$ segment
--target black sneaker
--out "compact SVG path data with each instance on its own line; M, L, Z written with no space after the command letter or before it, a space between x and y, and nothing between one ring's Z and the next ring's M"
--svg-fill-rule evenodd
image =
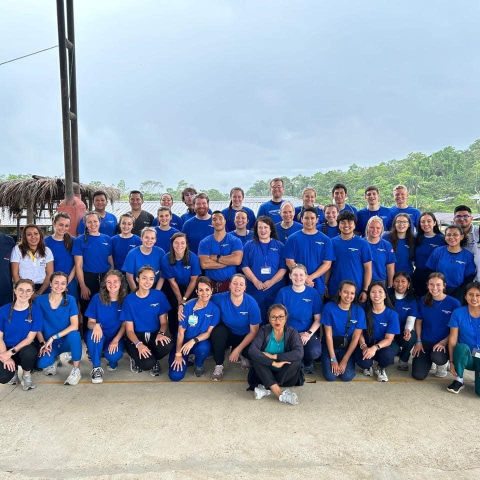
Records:
M142 371L138 365L136 363L133 358L130 358L130 369L132 373L138 373L142 372Z
M150 375L154 377L159 376L161 375L162 371L162 369L160 363L157 361L154 366L150 371Z
M459 380L454 380L447 388L448 391L452 393L457 394L463 389L465 388L465 387L464 383L457 381Z
M203 377L205 374L205 370L203 366L201 367L199 367L195 366L194 369L194 373L193 373L195 377Z

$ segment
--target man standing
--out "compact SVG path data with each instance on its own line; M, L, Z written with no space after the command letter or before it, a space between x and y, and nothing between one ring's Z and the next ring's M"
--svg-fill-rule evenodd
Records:
M230 279L237 271L236 267L240 265L243 257L243 249L241 240L233 235L226 232L226 221L222 212L217 210L212 213L211 221L214 231L214 233L200 241L198 252L201 267L205 270L205 275L209 277L212 281L213 293L225 292L229 289Z
M10 258L12 250L15 245L13 238L0 232L0 307L5 305L12 301L12 279L10 267Z
M184 225L187 221L195 216L194 199L198 192L192 187L186 187L182 192L181 196L183 201L187 208L187 212L181 215L181 219Z
M206 193L198 193L193 200L193 204L195 211L195 216L186 221L181 231L187 235L190 250L196 254L198 253L198 248L201 240L212 234L213 230L212 225L211 215L209 212L209 199Z
M479 227L472 224L473 218L471 208L465 205L459 205L454 210L454 223L461 227L467 240L467 244L465 246L474 256L474 260L477 272L475 280L480 281L480 250L479 246L480 238L480 231Z
M413 228L415 230L417 229L418 223L421 213L419 209L407 205L408 191L406 186L402 185L397 185L393 190L393 195L396 205L390 208L392 222L396 215L401 213L406 214L410 216Z
M302 219L303 229L289 236L285 245L284 255L287 265L290 270L298 263L304 265L307 269L307 273L306 284L317 289L319 293L323 296L325 292L324 274L329 270L335 257L331 239L321 232L317 230L318 212L316 208L308 207L304 209Z
M357 213L357 209L351 205L347 204L346 200L348 197L347 193L347 189L345 185L339 183L334 185L332 189L332 197L334 202L337 206L340 214L346 211L353 213L356 217Z
M390 209L379 204L380 196L378 188L374 186L368 186L365 191L365 198L367 202L367 207L358 211L356 229L357 234L363 237L365 236L365 230L369 219L374 216L378 216L382 219L384 228L385 231L389 231L391 227L391 211Z
M268 216L273 219L274 225L282 221L280 214L280 207L283 202L282 198L284 193L284 181L280 178L273 178L270 183L270 188L272 199L260 205L257 216L257 218L263 215Z
M106 212L106 208L108 201L107 194L103 191L96 191L93 195L94 212L98 213L100 217L100 227L99 229L100 233L104 234L110 237L114 237L117 227L117 218L111 213ZM77 228L77 234L82 235L85 231L85 225L84 220L82 217Z
M140 191L136 190L132 190L129 195L129 201L131 208L131 214L135 217L135 221L132 233L138 236L141 234L141 230L145 227L151 226L154 219L154 215L141 209L144 202L143 195Z

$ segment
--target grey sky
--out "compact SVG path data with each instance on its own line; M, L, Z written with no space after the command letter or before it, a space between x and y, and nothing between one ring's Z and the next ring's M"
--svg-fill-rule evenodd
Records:
M99 180L110 186L123 178L131 189L151 178L173 188L182 179L200 188L216 188L225 192L235 185L249 187L256 179L284 175L310 175L320 170L378 163L419 151L429 153L449 145L463 149L479 137L480 99L480 44L478 34L479 2L466 1L307 1L241 0L99 1L75 1L81 182ZM63 156L59 86L58 53L57 49L0 67L0 159L0 173L30 173L63 176ZM55 1L3 1L0 22L0 62L57 44Z

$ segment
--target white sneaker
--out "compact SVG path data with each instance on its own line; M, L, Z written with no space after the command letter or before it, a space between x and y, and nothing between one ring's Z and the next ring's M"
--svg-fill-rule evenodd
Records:
M56 362L55 362L58 367L62 367L63 366L62 359L61 355L60 355L56 357Z
M32 379L31 375L26 375L24 374L22 378L22 382L23 390L26 391L36 388L36 386Z
M434 363L432 363L430 369L431 372L435 372L437 368L437 365Z
M446 377L448 374L449 364L448 360L447 363L444 365L437 365L436 371L434 375L436 376L434 377L442 378Z
M47 376L52 376L57 375L58 371L57 370L57 365L55 361L53 364L43 370L43 373Z
M97 368L93 368L91 372L91 380L93 384L96 384L103 383L103 376L104 372L102 368L100 367L95 367Z
M213 381L221 381L223 380L223 376L224 366L222 365L216 365L212 374L211 379Z
M78 367L74 367L71 372L70 374L64 383L64 385L69 385L73 386L77 385L82 377L81 374L80 370Z
M373 375L373 367L369 367L371 368L365 369L363 370L363 374L364 376L368 376L372 377Z
M72 356L71 352L66 352L64 355L65 359L68 363L72 363Z
M118 366L112 367L109 363L107 366L107 371L112 372L117 370L118 368Z
M271 391L267 389L266 389L264 385L259 384L254 390L254 395L256 400L260 400L262 398L271 394Z
M376 372L377 376L377 381L382 382L388 382L388 377L385 369L378 368Z
M10 385L17 385L19 384L19 380L17 371L15 371L14 375L7 384Z
M294 405L298 405L298 398L296 394L297 393L292 392L288 389L285 389L280 396L279 399L280 402L287 403Z

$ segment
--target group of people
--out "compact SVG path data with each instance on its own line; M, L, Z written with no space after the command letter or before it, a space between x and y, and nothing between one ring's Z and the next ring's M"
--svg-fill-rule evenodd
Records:
M379 189L372 185L365 190L366 207L359 210L347 203L347 188L339 183L332 188L332 204L317 205L315 189L305 188L300 208L283 199L284 188L282 178L270 181L272 199L261 205L257 214L243 205L244 193L240 187L231 190L229 208L211 212L207 195L188 187L181 194L188 211L180 217L172 214L173 197L164 193L156 218L142 209L143 197L140 191L130 192L131 211L117 218L106 211L107 195L102 191L94 193L94 211L87 212L75 230L78 236L70 235L70 215L59 211L53 218L53 234L46 238L38 225L27 224L17 245L7 235L0 234L2 288L0 294L0 383L18 384L18 366L22 368L21 382L25 391L36 387L30 372L41 369L45 375L56 375L61 353L66 354L73 367L64 384L75 385L81 380L82 337L92 364L91 383L103 383L102 356L108 371L115 371L126 349L130 359L131 372L149 371L153 377L162 374L161 359L168 357L168 377L173 381L181 381L192 363L194 377L204 377L206 357L213 356L212 382L223 380L226 350L229 362L238 363L248 372L249 387L258 399L271 394L284 403L298 404L298 396L287 387L300 386L320 363L324 379L351 381L358 366L365 376L375 376L380 383L388 381L387 370L398 355L398 370L410 371L414 379L424 380L433 368L437 377L455 376L448 390L456 394L464 388L463 370L475 370L475 391L480 396L480 284L476 277L480 259L478 227L474 226L470 207L461 204L455 208L453 222L442 234L434 214L407 205L408 191L402 184L394 188L395 207L381 207Z

